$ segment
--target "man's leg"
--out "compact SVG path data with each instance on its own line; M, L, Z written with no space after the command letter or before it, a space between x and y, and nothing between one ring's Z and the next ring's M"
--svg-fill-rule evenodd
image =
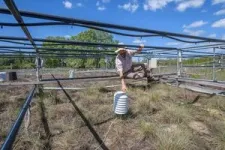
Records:
M132 70L133 72L137 72L141 77L147 77L147 70L145 65L143 64L133 64L132 66Z
M150 83L151 81L155 81L155 77L154 79L152 72L153 72L153 69L149 69L148 71L147 69L147 82Z
M155 77L154 79L152 72L153 72L153 69L147 69L147 67L143 64L135 64L131 67L133 68L133 72L137 72L141 73L142 78L143 77L147 77L147 82L150 83L151 81L155 81Z
M126 78L133 79L139 79L144 77L144 74L143 73L133 72L129 72L128 74L127 72Z

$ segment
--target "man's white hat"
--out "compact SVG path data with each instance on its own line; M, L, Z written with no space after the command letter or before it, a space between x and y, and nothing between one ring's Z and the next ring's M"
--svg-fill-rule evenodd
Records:
M123 50L126 51L126 49L124 48L120 48L116 50L115 53L118 53Z
M115 53L119 53L120 51L125 50L126 51L125 47L123 48L118 48L115 52ZM120 45L121 45L121 46L125 44L121 42L117 44Z

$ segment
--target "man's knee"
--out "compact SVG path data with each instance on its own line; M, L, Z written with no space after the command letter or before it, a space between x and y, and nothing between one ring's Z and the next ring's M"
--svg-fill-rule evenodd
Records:
M140 79L142 77L138 74L135 74L133 78L136 79Z
M136 79L140 79L144 77L144 74L142 74L138 73L140 74L135 74L133 78Z

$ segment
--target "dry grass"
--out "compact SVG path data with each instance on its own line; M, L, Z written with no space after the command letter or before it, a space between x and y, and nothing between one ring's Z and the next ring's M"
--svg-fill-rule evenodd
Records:
M113 95L115 91L119 90L119 87L111 91L101 89L101 84L90 85L88 89L84 91L68 91L74 101L93 127L98 135L109 149L150 149L159 150L213 149L217 150L225 149L225 104L224 97L217 96L211 97L204 95L195 103L190 104L198 94L182 89L161 84L154 85L149 89L145 90L137 88L130 88L128 92L130 109L129 114L122 117L115 116L112 109L113 101ZM47 139L40 115L40 109L38 103L38 97L34 99L31 109L31 124L29 128L29 135L25 131L23 124L14 145L14 149L46 149L46 143L49 143L51 148L56 150L67 149L100 149L98 143L79 115L75 110L62 91L45 91L44 99L45 111L45 115L47 119L51 134L50 139ZM1 89L0 96L0 142L3 142L11 126L17 115L29 89L28 87L14 92L17 87L6 89Z
M175 127L174 129L167 130L161 130L156 133L157 137L156 145L157 149L162 150L181 150L190 149L194 149L196 148L193 143L192 145L191 136L192 136L190 131L187 129L180 129Z

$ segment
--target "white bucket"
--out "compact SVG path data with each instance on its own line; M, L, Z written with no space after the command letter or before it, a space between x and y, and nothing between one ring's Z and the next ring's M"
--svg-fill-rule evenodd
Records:
M121 114L119 115L127 114L128 110L128 97L125 92L119 91L115 93L114 96L114 101L113 110L115 114Z
M70 70L69 73L69 78L75 78L75 75L74 70Z
M0 72L0 82L6 81L6 72Z

